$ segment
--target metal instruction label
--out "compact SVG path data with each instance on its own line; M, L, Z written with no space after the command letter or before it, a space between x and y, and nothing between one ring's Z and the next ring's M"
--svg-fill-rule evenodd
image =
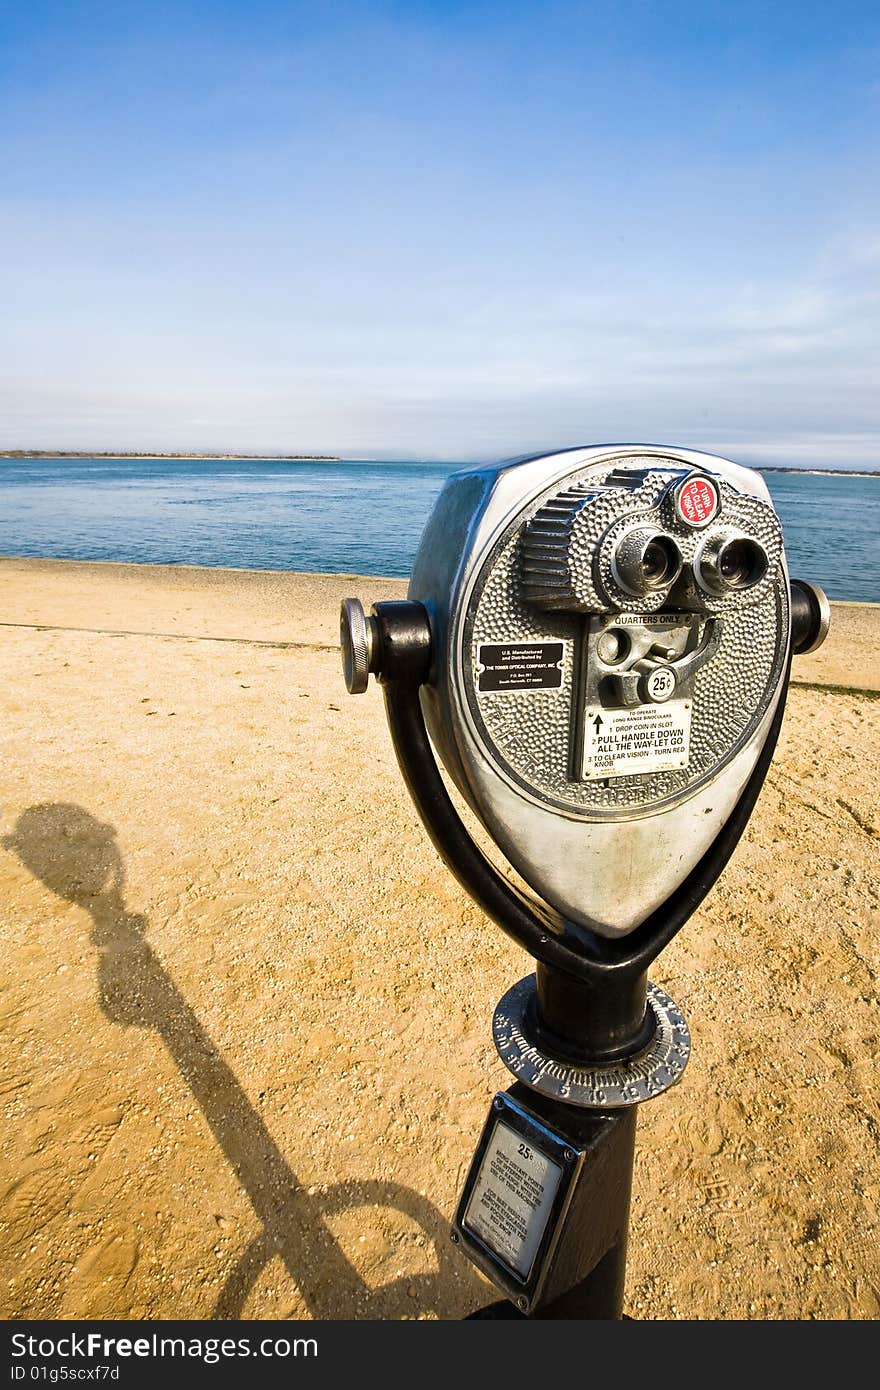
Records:
M612 776L635 775L684 768L688 761L692 711L690 701L670 701L660 705L648 704L633 708L611 709L590 706L586 711L582 776L587 781L598 780Z
M560 689L562 682L565 642L549 642L488 644L482 643L478 645L476 672L479 692L497 692L539 689Z
M464 1224L477 1235L503 1263L527 1280L539 1248L562 1175L562 1169L531 1142L502 1122L497 1121L490 1139L464 1217Z

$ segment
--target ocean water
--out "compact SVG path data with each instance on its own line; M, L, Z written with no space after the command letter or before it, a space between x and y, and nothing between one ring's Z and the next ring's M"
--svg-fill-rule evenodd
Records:
M424 524L447 475L466 464L385 461L295 462L276 460L124 460L69 458L65 459L0 459L0 555L279 569L401 576L408 575ZM792 574L821 584L832 599L880 601L880 479L834 474L765 474L783 524Z

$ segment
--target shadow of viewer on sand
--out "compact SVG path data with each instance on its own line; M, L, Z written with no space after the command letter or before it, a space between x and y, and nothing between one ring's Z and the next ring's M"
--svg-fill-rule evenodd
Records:
M243 1251L218 1300L213 1316L229 1320L240 1317L251 1288L267 1263L279 1254L313 1318L392 1318L437 1310L449 1272L445 1224L433 1205L406 1187L380 1181L340 1183L314 1198L303 1189L233 1074L145 939L146 917L127 911L124 899L124 869L113 826L100 821L75 804L41 804L24 811L2 846L18 855L24 865L57 895L89 912L94 922L93 942L102 951L98 973L100 1005L111 1023L156 1030L181 1072L263 1227ZM433 1273L409 1275L374 1289L368 1286L350 1263L322 1218L353 1207L373 1205L393 1208L413 1219L436 1245L440 1269ZM468 1270L456 1272L472 1283L475 1300L481 1295L477 1280Z

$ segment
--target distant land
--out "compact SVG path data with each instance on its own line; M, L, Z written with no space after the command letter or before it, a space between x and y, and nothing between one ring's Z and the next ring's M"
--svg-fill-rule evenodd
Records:
M763 473L800 474L823 476L834 476L843 475L862 478L880 478L880 470L863 470L844 468L825 468L782 466L771 466L749 465L753 470Z
M341 456L306 454L255 454L179 452L99 451L0 449L0 458L33 459L69 458L73 459L94 458L98 459L169 460L205 459L209 460L342 462L346 460ZM867 470L863 469L748 465L758 472L777 474L802 474L822 476L836 476L842 474L854 477L880 479L880 469Z
M25 450L24 449L0 450L0 458L92 458L160 460L189 459L277 461L342 461L338 456L318 455L285 455L267 454L253 455L224 453L176 452L169 453L126 451Z

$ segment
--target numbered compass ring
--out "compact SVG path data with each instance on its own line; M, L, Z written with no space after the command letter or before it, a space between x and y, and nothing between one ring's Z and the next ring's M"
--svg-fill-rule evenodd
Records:
M507 1069L524 1085L537 1092L570 1105L590 1109L616 1109L638 1104L665 1092L680 1080L690 1055L690 1034L685 1018L672 999L659 986L647 984L647 1005L656 1020L655 1034L647 1048L634 1057L604 1066L582 1066L555 1058L540 1047L532 1037L528 1009L535 992L535 977L530 975L513 986L500 1001L493 1016L493 1038L497 1052Z

